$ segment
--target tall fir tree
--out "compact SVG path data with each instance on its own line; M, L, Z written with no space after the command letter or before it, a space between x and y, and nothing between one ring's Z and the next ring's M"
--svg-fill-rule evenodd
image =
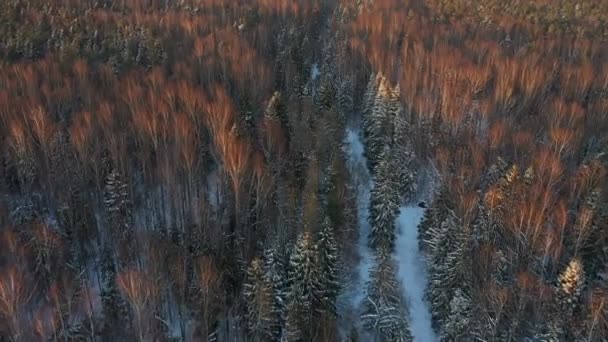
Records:
M134 254L133 227L132 207L132 203L129 196L128 187L118 170L113 169L109 174L106 180L104 198L104 202L108 225L109 225L110 236L112 240L118 242L120 246L119 251L121 258L132 262Z
M460 224L460 221L452 211L439 226L434 228L431 234L431 239L428 243L429 284L427 291L433 317L436 323L443 324L450 313L450 303L458 287L467 296L471 285L470 275L472 271L470 256L472 247L470 230Z
M323 295L321 270L318 263L318 250L310 233L306 232L299 237L290 260L289 275L289 283L287 319L289 341L296 341L300 340L309 341L312 337L317 322L315 320L318 316L318 304Z
M282 334L282 329L286 321L286 311L288 284L287 261L286 262L287 257L276 248L272 247L266 250L264 254L264 267L265 275L272 287L272 313L275 318L276 316L277 324L273 328L272 335L274 339L280 339Z
M322 73L319 85L314 95L313 100L316 112L319 113L324 110L328 110L334 106L335 97L336 91L336 87L333 74L332 68L329 63L324 63L321 71Z
M273 309L274 303L272 283L265 274L263 262L260 258L255 258L248 269L246 280L243 286L243 295L246 306L246 318L248 331L248 335L252 341L271 341L275 338L274 333L278 324L278 320Z
M560 309L565 319L570 319L579 307L582 294L585 284L586 279L583 264L580 258L573 258L559 276L559 281L556 298Z
M321 279L321 287L320 310L332 317L336 317L336 300L340 290L339 277L339 254L335 239L334 230L328 218L323 221L322 227L319 233L318 242L318 257Z
M371 243L374 248L379 249L383 248L392 249L395 238L395 221L399 212L400 201L398 173L398 166L390 149L386 146L379 159L380 161L376 168L374 182L374 186L371 192L370 206Z
M409 327L408 317L406 304L401 296L401 292L400 285L396 277L396 266L392 258L392 254L389 250L383 249L377 252L377 254L374 268L370 271L370 280L368 284L367 296L364 302L364 310L361 318L366 329L375 333L380 339L380 341L396 341L401 342L412 341L412 336Z
M444 324L441 333L441 341L465 341L471 339L471 330L472 303L470 298L466 296L460 288L457 288L450 302L450 308L449 315Z
M387 145L389 145L393 137L393 125L389 110L391 110L389 101L390 97L391 89L385 77L381 76L379 80L378 88L366 123L367 132L364 136L366 149L365 153L368 163L368 167L373 173L379 160L380 155Z

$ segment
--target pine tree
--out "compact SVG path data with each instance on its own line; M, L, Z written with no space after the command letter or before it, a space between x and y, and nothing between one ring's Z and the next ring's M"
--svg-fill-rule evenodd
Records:
M385 148L380 158L380 161L376 169L374 187L371 192L370 207L371 243L374 248L378 249L383 248L392 249L395 238L395 221L398 215L400 202L399 185L396 175L398 175L397 166L390 149Z
M267 279L261 259L255 258L248 269L246 281L243 287L243 294L246 304L246 315L249 337L254 341L269 341L273 340L273 333L278 322L273 311L273 290L269 279Z
M339 257L334 234L333 227L327 218L323 222L318 240L319 260L322 296L320 299L320 310L335 318L336 315L336 299L339 293L340 289L338 270Z
M316 313L319 309L316 305L322 297L323 292L321 286L321 276L318 261L318 252L310 233L305 232L301 235L298 240L290 261L289 278L289 283L287 323L291 326L288 330L288 335L293 335L290 331L296 331L300 337L307 341L312 337L312 331L316 322L313 320L318 317ZM290 341L298 340L298 338L290 337Z
M383 249L377 252L376 263L370 274L370 280L368 284L367 296L364 302L364 311L361 318L367 330L373 331L379 336L381 341L412 341L412 337L409 329L409 324L407 318L407 308L401 294L399 283L396 277L396 267L391 255L390 251Z

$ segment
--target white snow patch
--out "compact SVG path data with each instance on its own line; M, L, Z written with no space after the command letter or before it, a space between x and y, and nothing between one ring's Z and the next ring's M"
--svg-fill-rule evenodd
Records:
M313 81L317 79L319 77L320 73L317 63L314 63L311 68L311 78Z
M424 295L427 284L427 276L424 267L424 262L419 250L418 241L418 225L423 217L424 209L417 207L403 206L400 210L400 214L397 220L397 227L399 227L399 231L397 236L395 256L398 263L398 274L404 294L405 298L408 303L410 322L410 328L415 342L427 342L438 341L432 327L430 310L428 304L425 300Z
M215 208L219 208L222 203L222 199L220 195L219 182L220 184L220 176L218 170L215 169L208 174L207 180L208 198L211 205Z
M359 233L358 242L358 252L360 259L356 271L357 276L354 280L349 295L349 302L355 316L346 318L352 320L349 322L344 322L360 330L359 319L361 313L362 303L366 295L366 289L369 278L369 273L370 269L373 264L373 255L368 243L368 238L371 230L368 219L369 211L370 192L372 187L372 181L369 173L364 155L364 147L362 143L358 132L348 128L345 140L348 159L347 165L351 176L352 183L356 190ZM365 332L359 331L360 335Z

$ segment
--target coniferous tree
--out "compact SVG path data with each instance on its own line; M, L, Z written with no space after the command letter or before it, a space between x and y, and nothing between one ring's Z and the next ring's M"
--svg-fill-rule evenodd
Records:
M580 258L575 258L569 261L567 266L559 276L559 285L557 291L557 301L562 313L566 319L571 318L574 312L579 308L581 296L583 291L586 280L582 262L581 262Z
M453 297L450 302L450 311L442 330L442 341L462 341L471 339L470 330L471 332L471 324L472 306L471 299L466 296L460 288L455 290Z
M353 111L352 83L347 80L343 80L337 88L336 92L337 102L338 106L337 113L340 117L343 120L350 115Z
M398 174L398 166L390 149L386 147L380 157L376 169L374 181L374 186L371 192L370 207L371 243L374 248L379 249L383 248L392 249L395 238L395 221L399 212L400 200Z
M369 117L366 122L365 147L365 155L367 159L369 168L374 174L376 166L380 159L380 155L386 147L390 144L393 137L393 125L392 118L389 111L395 108L388 107L393 103L390 102L391 90L390 86L384 76L380 76L379 80L378 89L373 100L373 104L369 113Z
M334 100L336 91L336 87L334 82L332 69L330 65L326 63L322 67L322 73L320 82L317 90L313 99L315 107L315 111L319 113L324 110L328 110L334 106Z
M121 174L115 169L110 172L106 180L104 199L104 203L111 236L112 239L120 244L120 250L121 255L125 256L126 260L132 260L134 251L133 246L132 207L127 185L123 180Z
M323 291L321 287L322 283L322 277L318 262L318 250L310 233L306 232L299 237L290 261L289 274L289 284L287 315L287 334L289 337L289 341L296 341L302 339L308 342L312 336L312 332L316 324L315 320L318 316L317 313L318 309L317 305L322 297Z
M442 187L435 196L432 203L428 206L418 227L419 234L418 235L420 249L423 251L427 251L429 247L428 243L436 238L437 230L445 219L446 215L450 213L451 203L448 197L447 189L446 187Z
M273 328L272 335L274 339L280 339L282 334L282 328L285 324L286 320L286 310L288 286L288 277L286 263L286 257L275 248L273 247L266 250L264 256L265 268L265 275L272 288L272 314L276 319L276 324Z
M395 176L397 179L399 193L404 202L410 202L415 198L418 189L417 184L417 166L415 154L410 143L406 143L403 145L395 144L393 148L395 163L400 166L397 169L397 173Z
M377 252L376 263L370 273L370 280L367 286L367 296L364 302L364 311L361 318L366 329L375 332L381 341L397 341L401 342L412 341L412 337L409 328L409 323L407 317L407 308L405 303L401 296L401 292L400 285L396 277L396 267L390 251L382 249Z
M374 105L374 100L376 96L381 76L380 74L372 74L367 84L363 97L361 105L362 118L363 134L363 139L367 142L372 134L372 112Z
M452 211L439 226L433 228L432 239L428 242L429 266L429 285L427 289L427 293L435 321L443 324L450 313L450 303L456 290L460 288L464 295L468 295L471 280L470 275L472 267L470 263L469 253L471 253L471 238L469 230L461 226L455 214Z
M274 339L273 332L276 330L277 320L273 311L273 289L271 284L264 271L263 263L261 259L255 257L247 271L246 281L243 287L243 294L246 304L246 318L249 336L254 341L270 341Z
M320 287L322 292L320 300L320 310L328 315L333 317L337 314L336 309L336 300L340 290L339 277L339 257L333 227L326 217L319 232L318 245L318 255L321 279L321 285Z

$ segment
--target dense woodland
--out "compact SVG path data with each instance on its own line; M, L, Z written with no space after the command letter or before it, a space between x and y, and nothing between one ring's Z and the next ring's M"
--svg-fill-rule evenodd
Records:
M608 189L605 181L608 159L608 2L597 0L565 1L433 0L0 0L0 341L413 341L408 307L396 269L396 220L401 205L414 202L426 207L418 238L429 280L426 293L435 332L441 341L608 341ZM349 165L348 132L361 135L373 184L369 205L370 243L374 258L365 289L356 289L360 216L357 198L361 175ZM364 290L360 311L348 298Z

